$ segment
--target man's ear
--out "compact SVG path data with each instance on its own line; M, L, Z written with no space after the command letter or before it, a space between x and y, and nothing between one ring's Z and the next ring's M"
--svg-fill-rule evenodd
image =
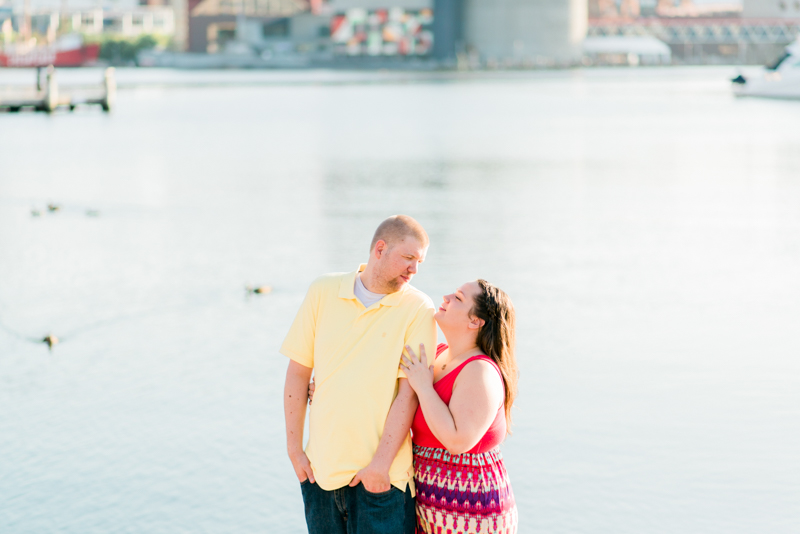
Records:
M380 259L387 249L387 243L383 240L378 240L374 248L373 253L375 255L376 259Z
M468 327L470 329L475 329L475 330L479 329L485 324L484 320L479 318L476 316L470 316L470 319Z

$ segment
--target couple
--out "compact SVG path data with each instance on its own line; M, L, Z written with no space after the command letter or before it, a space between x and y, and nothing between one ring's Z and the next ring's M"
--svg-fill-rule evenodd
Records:
M514 309L507 294L483 280L465 283L444 298L437 312L428 297L408 284L428 250L429 238L420 224L409 216L397 215L384 220L373 235L368 262L355 272L324 275L313 282L279 352L290 358L285 384L284 399L288 454L301 485L308 531L313 534L516 533L517 510L499 447L506 434L518 379L514 351ZM303 431L309 391L313 394L307 448L303 451ZM436 345L437 322L448 342ZM426 351L437 346L435 359L428 363Z

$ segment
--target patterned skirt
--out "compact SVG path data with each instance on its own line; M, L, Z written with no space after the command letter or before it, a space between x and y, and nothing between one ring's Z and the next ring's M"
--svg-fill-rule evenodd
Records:
M513 494L499 448L485 453L452 455L445 449L415 446L414 451L414 465L416 490L417 534L512 534L517 532L518 516Z

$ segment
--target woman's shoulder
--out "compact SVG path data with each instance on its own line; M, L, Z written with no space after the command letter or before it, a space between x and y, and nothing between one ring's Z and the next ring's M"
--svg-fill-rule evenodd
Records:
M502 388L503 384L502 375L499 368L496 363L487 356L483 355L473 357L465 362L459 374L459 378L463 377L464 381L475 382L479 382L491 387L498 385Z
M465 362L459 372L454 384L454 388L462 389L467 396L486 396L493 403L495 400L502 401L505 391L502 377L496 364L487 356L482 357L478 356L470 359Z
M489 357L485 355L478 356L475 356L468 359L464 366L463 371L470 369L472 374L489 374L495 376L502 376L499 368L495 362Z

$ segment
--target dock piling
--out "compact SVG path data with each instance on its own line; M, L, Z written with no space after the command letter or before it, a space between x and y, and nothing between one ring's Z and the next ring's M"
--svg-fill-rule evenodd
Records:
M44 104L45 111L52 113L57 108L59 103L58 94L58 87L56 79L54 66L50 65L47 69L46 82L46 90Z
M104 78L104 96L101 102L102 109L106 112L110 112L115 103L116 95L116 90L115 71L114 67L109 67L105 69Z

